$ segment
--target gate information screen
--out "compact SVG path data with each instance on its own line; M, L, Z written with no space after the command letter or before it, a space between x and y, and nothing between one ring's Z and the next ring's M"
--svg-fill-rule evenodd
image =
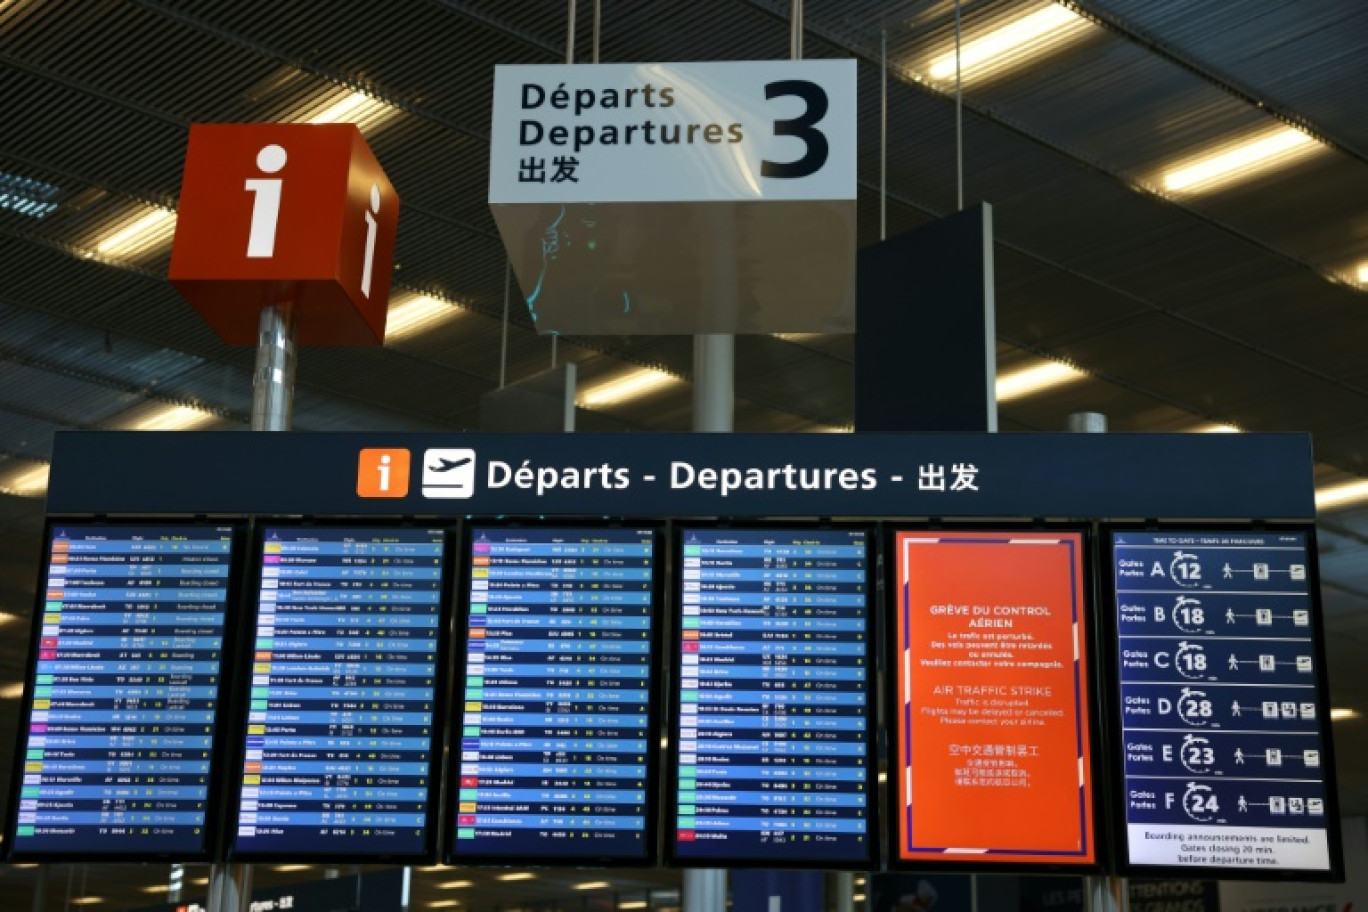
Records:
M25 727L22 781L12 842L14 853L116 855L171 853L185 858L203 854L215 732L220 696L220 669L233 537L232 527L158 526L128 527L54 524L50 538L31 708Z
M896 623L893 668L896 682L893 787L898 861L985 864L1017 863L1090 865L1095 859L1086 655L1088 638L1083 567L1083 535L1068 531L1033 532L978 529L973 531L900 531L895 534Z
M653 794L652 656L657 534L650 530L590 528L476 528L471 531L464 697L461 725L457 822L451 853L454 858L551 858L569 861L644 861L654 855L649 796Z
M673 822L675 856L682 860L785 863L860 864L869 861L874 834L870 824L870 682L869 541L864 530L779 529L759 530L688 529L682 532L677 744L677 801Z
M1132 865L1268 870L1328 871L1331 867L1324 725L1328 724L1318 686L1317 617L1313 606L1306 534L1301 532L1114 531L1113 546L1125 782L1128 859Z
M402 528L269 527L264 530L249 709L235 846L238 853L272 855L422 856L432 848L433 740L440 639L443 531Z

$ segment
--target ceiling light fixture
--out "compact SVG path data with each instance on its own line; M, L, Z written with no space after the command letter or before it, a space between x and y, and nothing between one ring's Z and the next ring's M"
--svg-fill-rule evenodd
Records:
M647 908L648 902L644 900L636 900L623 902L618 904L618 909L640 909Z
M176 213L172 210L151 207L140 216L122 223L120 227L96 244L96 253L109 257L126 258L140 254L169 242L173 236L176 222Z
M281 865L275 865L273 869L278 872L291 872L307 870L311 868L311 865L301 864L283 864Z
M25 465L0 478L0 491L23 497L39 497L44 495L47 490L50 471L50 465L43 463L33 467Z
M153 893L160 893L167 892L169 889L168 885L161 884L140 887L140 892L152 894Z
M15 614L7 612L0 612L0 627L19 620L19 616Z
M1331 708L1330 715L1332 721L1345 721L1359 718L1360 715L1358 711L1348 708Z
M75 905L88 905L99 904L105 902L104 897L94 896L84 896L69 900L70 904Z
M534 879L536 875L530 872L515 872L498 875L495 879L506 882L519 881Z
M350 91L341 96L329 99L321 110L315 110L318 106L313 106L297 119L312 124L353 123L364 133L375 131L393 117L397 109L363 92Z
M35 218L40 219L48 215L57 208L58 204L55 200L59 193L57 186L6 172L0 172L0 208Z
M447 899L445 900L431 901L427 904L429 908L447 908L456 907L461 905L461 901L454 899Z
M1060 362L1047 361L1038 365L998 377L996 383L996 397L998 402L1010 401L1028 396L1087 376L1084 372Z
M587 408L596 408L618 404L655 393L682 382L678 377L651 368L644 368L606 379L590 385L580 393L577 405Z
M1162 178L1164 189L1176 192L1213 190L1228 184L1248 179L1271 170L1282 167L1324 147L1300 129L1284 126L1232 144L1228 143L1188 161L1180 167L1167 171Z
M1317 510L1335 509L1351 505L1361 501L1368 500L1368 479L1361 479L1315 490L1315 500Z
M1364 264L1359 266L1357 273L1357 277L1359 282L1364 284L1368 284L1368 264Z
M1087 32L1092 24L1071 10L1054 2L1046 6L1004 24L982 35L961 43L959 68L962 80L980 79L1020 67L1056 51ZM933 79L940 81L954 80L956 72L956 54L953 48L932 60L928 72Z
M22 682L9 683L11 684L0 685L0 699L18 699L23 696L25 687Z
M130 426L130 430L153 431L191 430L214 420L216 416L209 412L196 408L181 406L168 406L151 414L145 415Z
M1242 433L1242 429L1233 425L1222 423L1210 423L1194 427L1191 432L1202 433Z
M579 890L591 890L604 889L609 887L611 883L604 881L595 881L591 882L586 882L572 885L572 889Z
M442 325L460 314L460 309L452 303L433 296L424 294L410 296L390 306L386 319L385 340L387 344L422 333Z
M467 888L474 885L472 880L455 880L434 885L438 889L456 889Z

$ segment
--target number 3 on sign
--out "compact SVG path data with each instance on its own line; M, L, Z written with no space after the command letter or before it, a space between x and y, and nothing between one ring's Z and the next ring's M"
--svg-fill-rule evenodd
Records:
M795 136L806 144L805 154L795 161L782 163L762 160L761 177L788 179L804 178L820 170L827 161L829 150L826 136L814 127L827 115L829 103L825 90L815 83L805 80L783 80L765 84L765 100L786 96L796 96L805 102L805 110L799 117L775 121L773 133L777 136Z

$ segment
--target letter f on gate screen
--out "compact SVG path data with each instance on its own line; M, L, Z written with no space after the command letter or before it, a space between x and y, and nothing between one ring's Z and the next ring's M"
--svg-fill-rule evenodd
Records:
M898 532L895 537L897 600L896 795L895 818L899 860L984 863L1091 864L1095 859L1088 709L1084 584L1081 566L1082 534L1075 532Z

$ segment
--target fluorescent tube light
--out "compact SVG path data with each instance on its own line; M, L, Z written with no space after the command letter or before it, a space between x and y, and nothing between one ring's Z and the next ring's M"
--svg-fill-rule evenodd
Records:
M1359 712L1350 708L1331 708L1330 715L1332 721L1345 721L1359 718Z
M1241 429L1233 425L1222 423L1208 423L1191 429L1192 432L1201 433L1242 433Z
M459 889L473 886L473 881L469 880L455 880L434 885L438 889Z
M681 382L678 377L651 368L642 368L591 384L579 394L578 403L581 407L594 408L618 404L655 393Z
M430 908L447 908L456 907L461 905L461 901L454 899L447 899L445 900L431 901L426 905Z
M1053 3L1004 24L982 35L960 43L960 72L962 80L980 79L1025 65L1055 51L1086 33L1091 24L1071 10ZM928 73L936 81L953 81L956 73L956 53L952 48L932 60Z
M318 106L304 112L299 119L305 122L315 124L340 123L353 123L364 133L371 133L386 124L396 113L397 109L363 92L350 91L345 94L322 103L323 108L315 110Z
M648 902L644 900L636 900L623 902L618 904L618 909L642 909L647 908Z
M413 295L390 305L387 316L385 330L385 342L389 343L413 336L437 327L460 315L460 309L450 302L428 295Z
M586 882L572 885L572 889L579 890L591 890L604 889L610 887L610 883L605 881L595 881L591 882Z
M311 865L303 864L282 864L280 865L275 865L273 869L278 872L291 872L307 870L311 868Z
M506 882L519 881L534 879L536 875L530 872L516 872L498 875L495 879Z
M1334 509L1351 505L1361 501L1368 500L1368 479L1353 481L1318 489L1315 494L1316 509L1321 510Z
M21 699L24 693L24 685L21 681L4 685L0 685L0 699L8 700L13 699Z
M1368 264L1363 264L1358 269L1357 276L1360 283L1368 284Z
M175 233L176 211L159 208L149 208L140 215L121 223L117 229L96 244L96 252L100 255L117 258L126 258L140 254L169 242Z
M1005 402L1025 397L1085 377L1085 373L1061 362L1047 361L1038 365L998 377L996 383L996 397L998 402Z
M209 412L196 408L180 406L167 406L149 414L145 414L129 426L130 430L150 431L190 430L215 420L216 416Z
M71 905L88 905L99 904L105 902L104 897L94 896L84 896L68 900Z
M19 620L19 616L6 612L0 612L0 626L4 626Z
M5 476L0 476L0 490L13 495L23 497L40 497L46 493L51 466L43 462L32 467L26 465Z
M1163 177L1163 187L1170 191L1209 191L1231 183L1249 179L1267 171L1282 167L1324 147L1307 134L1293 127L1281 127L1257 136L1221 146L1166 172Z

